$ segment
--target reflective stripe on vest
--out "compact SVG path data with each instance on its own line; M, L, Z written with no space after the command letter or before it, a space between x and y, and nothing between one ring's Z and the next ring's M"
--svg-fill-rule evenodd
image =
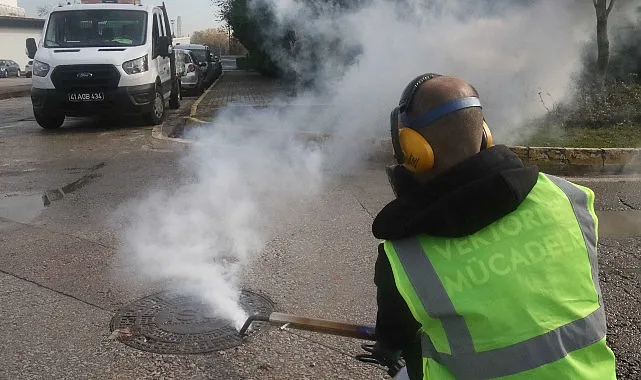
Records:
M580 226L588 253L594 285L599 296L599 308L587 316L569 323L543 334L509 346L476 353L470 331L463 317L457 313L453 304L427 255L425 255L419 239L415 237L392 242L399 260L408 278L428 315L441 321L451 349L451 354L437 352L428 335L423 334L422 339L423 356L431 358L448 368L457 378L472 379L484 379L506 376L533 369L545 364L560 360L571 352L588 346L604 338L606 333L605 317L598 277L596 225L588 207L588 198L584 191L563 179L548 175L549 179L565 193L571 204Z

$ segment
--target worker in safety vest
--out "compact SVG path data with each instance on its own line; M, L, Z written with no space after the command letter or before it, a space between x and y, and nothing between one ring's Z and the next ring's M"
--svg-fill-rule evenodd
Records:
M593 209L594 193L589 189L541 172L534 166L525 166L511 150L501 145L492 146L492 138L484 118L477 91L460 78L425 73L413 80L403 92L399 105L391 114L391 132L397 164L387 170L396 198L383 208L373 222L373 235L382 240L375 269L378 309L376 331L376 350L404 358L410 379L615 379L615 357L606 343L606 320L598 277L597 254L597 217Z

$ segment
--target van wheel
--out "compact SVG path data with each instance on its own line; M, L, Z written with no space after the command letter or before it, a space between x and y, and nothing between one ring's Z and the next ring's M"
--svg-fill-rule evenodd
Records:
M42 128L47 129L59 129L64 122L65 118L65 114L47 114L40 112L36 112L34 109L34 115L37 122Z
M161 124L164 120L166 112L165 109L165 105L163 96L158 86L156 86L155 92L155 96L154 100L152 104L152 111L145 115L146 122L152 125L156 125Z

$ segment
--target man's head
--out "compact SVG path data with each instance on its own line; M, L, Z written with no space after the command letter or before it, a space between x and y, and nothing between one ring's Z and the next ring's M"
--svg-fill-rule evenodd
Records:
M397 160L416 173L415 177L421 181L430 179L491 144L491 136L488 129L484 128L484 120L477 91L469 84L460 78L431 74L427 74L417 78L408 85L403 94L399 106L392 114L392 136Z

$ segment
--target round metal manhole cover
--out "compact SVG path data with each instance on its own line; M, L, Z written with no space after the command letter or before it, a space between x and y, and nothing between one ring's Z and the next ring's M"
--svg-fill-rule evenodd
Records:
M110 327L111 332L122 332L122 336L118 340L134 348L155 353L168 354L193 354L204 353L231 348L241 344L242 340L235 327L227 321L213 315L208 308L197 299L175 291L166 291L143 298L136 301L118 311L111 320ZM243 289L241 293L239 303L249 316L255 314L268 315L273 311L273 303L266 297ZM266 322L253 322L252 330L257 330L264 326Z

